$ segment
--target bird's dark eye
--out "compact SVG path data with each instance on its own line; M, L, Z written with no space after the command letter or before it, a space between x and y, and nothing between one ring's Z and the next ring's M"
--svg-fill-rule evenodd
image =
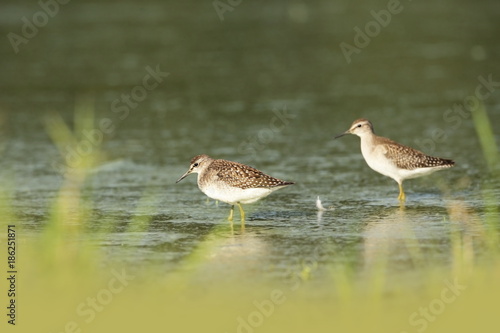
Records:
M358 124L357 127L359 128L363 125L360 124Z
M198 163L194 163L193 166L196 167L200 164Z

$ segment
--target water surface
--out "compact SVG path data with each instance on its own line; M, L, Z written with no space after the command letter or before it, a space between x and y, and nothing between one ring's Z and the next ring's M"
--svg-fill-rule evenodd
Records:
M44 226L64 181L61 166L77 167L68 142L62 142L62 155L48 134L48 120L59 114L80 136L74 110L85 109L83 119L94 112L95 131L103 119L114 129L101 137L91 149L103 154L83 183L82 196L91 213L85 223L84 237L101 249L107 260L127 262L132 268L151 263L166 272L174 270L202 245L209 247L201 282L213 279L284 279L311 266L317 279L328 278L328 265L347 261L361 274L379 256L388 256L392 271L415 271L426 260L450 264L450 231L459 230L481 254L485 193L500 198L499 182L489 175L470 114L453 114L453 119L445 117L446 111L475 93L481 77L500 81L499 7L496 1L423 3L402 1L404 9L348 63L339 46L341 42L354 43L355 26L363 27L373 19L369 10L382 10L387 2L364 3L316 1L310 2L242 2L221 21L210 2L137 1L84 2L68 2L16 55L6 39L0 44L0 118L2 147L1 176L6 190L12 194L11 202L27 235L36 238ZM209 200L197 189L194 175L175 185L192 157L201 153L249 164L277 177L297 183L247 208L246 229L227 223L228 205ZM404 210L398 208L396 182L371 171L361 157L358 137L346 137L333 141L333 135L345 131L356 117L371 118L377 133L435 155L455 159L457 167L405 183L408 201ZM12 1L0 4L0 33L20 32L22 15L30 17L39 9L35 3L21 4ZM153 69L166 73L155 88L129 105L124 101ZM500 133L499 93L495 90L484 102L494 133ZM314 204L318 195L330 210L319 214ZM79 142L93 140L89 131Z

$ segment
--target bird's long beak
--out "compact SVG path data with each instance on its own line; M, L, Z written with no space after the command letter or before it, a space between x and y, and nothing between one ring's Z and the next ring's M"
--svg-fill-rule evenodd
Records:
M333 138L335 139L339 138L348 134L350 134L350 133L349 129L348 131L345 131L345 132L338 135Z
M191 173L191 169L190 169L184 173L176 182L177 183L184 179L186 177Z

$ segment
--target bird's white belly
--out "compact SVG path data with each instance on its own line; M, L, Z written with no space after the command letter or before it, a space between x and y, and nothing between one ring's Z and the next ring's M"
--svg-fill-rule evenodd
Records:
M397 181L401 180L398 168L389 160L388 160L384 154L386 152L382 149L377 148L372 150L362 145L361 149L363 157L370 168L379 173L386 176L391 178Z
M402 177L402 179L409 179L416 178L427 175L439 170L444 169L441 167L426 167L424 168L418 168L411 170L405 170L403 169L399 171L400 177Z
M427 175L432 173L443 168L441 167L432 167L418 168L409 170L407 169L399 168L391 161L385 156L385 149L382 147L378 147L372 150L366 147L362 147L362 153L365 160L370 168L381 174L393 179L399 183L406 179L410 179L419 177Z
M213 186L209 185L202 188L200 186L200 190L209 197L213 199L225 202L230 204L243 203L243 204L252 203L268 195L278 188L252 188L242 189L237 187L223 186L225 187Z

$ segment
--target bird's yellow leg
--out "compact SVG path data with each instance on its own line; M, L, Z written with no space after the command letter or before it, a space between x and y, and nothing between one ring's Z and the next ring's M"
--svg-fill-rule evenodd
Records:
M229 213L228 219L229 221L233 221L234 207L234 205L232 205L230 211L230 215Z
M240 203L236 204L238 205L240 211L241 221L244 222L245 218L245 214L241 204Z
M399 191L400 191L398 198L398 200L403 202L407 199L406 198L403 188L402 184L398 183L399 187Z

